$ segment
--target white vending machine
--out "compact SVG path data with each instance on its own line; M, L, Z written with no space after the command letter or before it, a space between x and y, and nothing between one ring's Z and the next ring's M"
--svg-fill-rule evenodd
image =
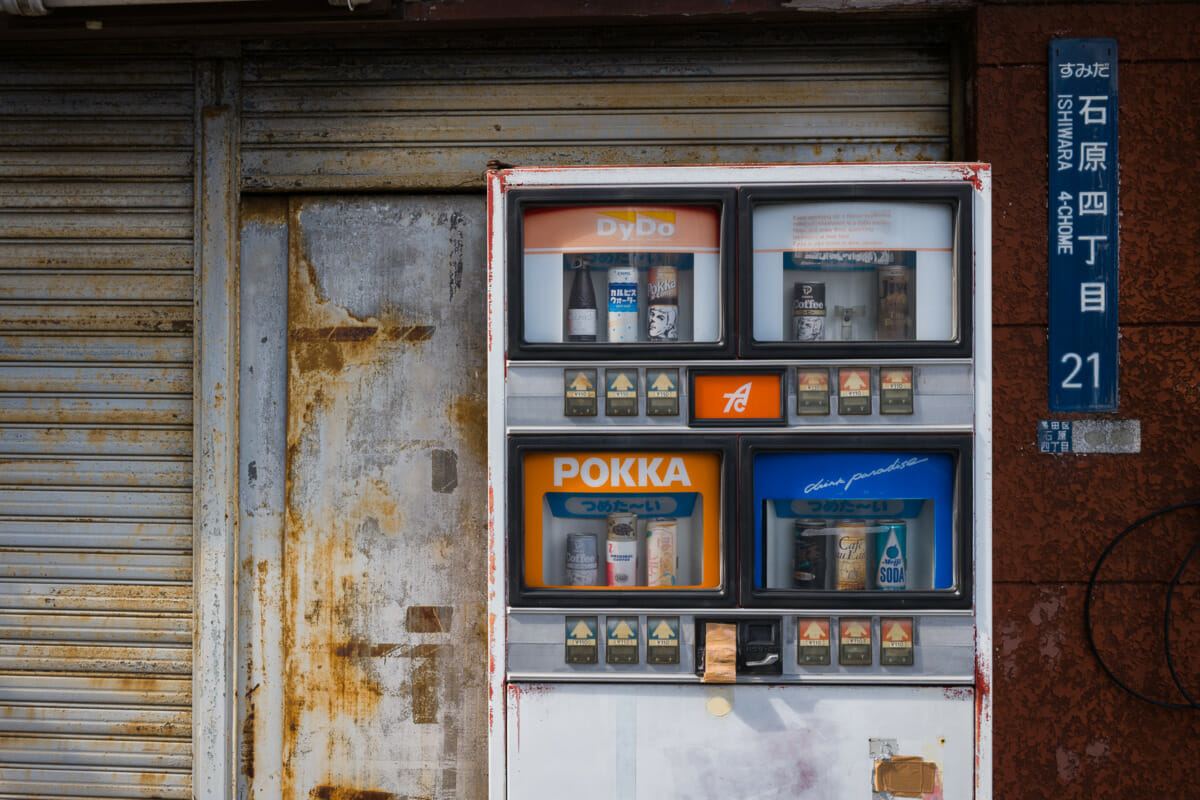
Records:
M493 799L658 800L665 798L991 798L991 646L990 172L986 164L923 164L503 169L489 173L489 516L490 786Z

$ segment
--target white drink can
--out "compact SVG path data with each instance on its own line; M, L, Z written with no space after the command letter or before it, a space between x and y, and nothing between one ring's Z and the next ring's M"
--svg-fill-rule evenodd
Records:
M658 518L650 520L647 524L647 585L652 586L673 586L677 584L677 523L675 519Z
M629 587L638 585L638 552L637 519L636 514L626 513L610 513L607 517L606 568L606 585L611 586Z

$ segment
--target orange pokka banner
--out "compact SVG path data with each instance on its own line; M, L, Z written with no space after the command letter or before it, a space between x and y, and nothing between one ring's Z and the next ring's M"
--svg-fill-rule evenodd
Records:
M556 451L526 453L522 459L524 490L525 580L529 586L545 587L543 553L544 496L550 492L567 492L581 495L623 493L633 494L676 493L694 493L699 496L701 548L702 577L699 583L657 588L719 588L721 580L721 457L719 453L699 451Z

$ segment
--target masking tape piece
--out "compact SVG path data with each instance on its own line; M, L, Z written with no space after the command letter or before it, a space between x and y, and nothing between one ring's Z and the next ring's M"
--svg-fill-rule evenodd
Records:
M731 683L736 681L736 625L727 623L705 623L705 669L701 679L704 683Z
M919 756L893 756L890 760L876 761L874 769L874 791L890 791L895 797L914 798L921 798L923 794L934 792L936 781L937 767L935 763L923 761Z

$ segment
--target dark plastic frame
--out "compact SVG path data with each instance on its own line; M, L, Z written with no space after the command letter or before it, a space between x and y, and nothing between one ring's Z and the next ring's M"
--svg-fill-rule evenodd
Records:
M508 473L507 511L508 603L515 607L563 607L582 608L615 607L670 609L729 607L733 605L738 574L734 564L736 534L735 515L738 464L736 438L731 436L607 435L581 434L577 435L510 435L507 445ZM723 570L721 586L716 589L615 589L609 590L527 587L523 580L525 545L524 516L524 480L521 457L524 452L566 452L579 450L613 451L666 450L719 452L723 460L720 479L721 510L719 522L721 535L720 554Z
M968 182L914 182L813 185L777 185L746 187L739 190L738 205L738 291L738 355L747 358L779 358L830 359L865 358L876 360L971 357L973 349L973 311L972 307L974 247L973 232L974 199L972 187ZM890 200L933 204L944 203L954 207L954 257L958 320L957 339L950 341L866 340L850 342L757 341L753 339L753 214L756 206L794 202L873 201L885 202Z
M725 357L735 355L734 311L736 304L734 269L737 192L733 186L639 187L627 186L606 188L528 188L508 190L506 196L507 358L511 360L615 360L653 357L678 359ZM524 319L523 222L525 209L599 205L663 204L717 208L720 212L719 268L722 337L718 342L554 343L532 343L524 340Z
M794 436L742 436L739 445L739 471L740 481L738 525L739 569L739 600L742 607L754 609L780 608L799 609L883 609L887 611L970 608L973 604L973 494L972 479L973 437L967 434L896 435L892 434L845 434L835 433ZM755 550L761 532L755 528L753 459L756 454L766 452L885 452L890 450L950 453L954 458L954 506L952 513L956 549L955 562L956 585L953 589L913 591L856 590L852 591L757 588L755 580Z

